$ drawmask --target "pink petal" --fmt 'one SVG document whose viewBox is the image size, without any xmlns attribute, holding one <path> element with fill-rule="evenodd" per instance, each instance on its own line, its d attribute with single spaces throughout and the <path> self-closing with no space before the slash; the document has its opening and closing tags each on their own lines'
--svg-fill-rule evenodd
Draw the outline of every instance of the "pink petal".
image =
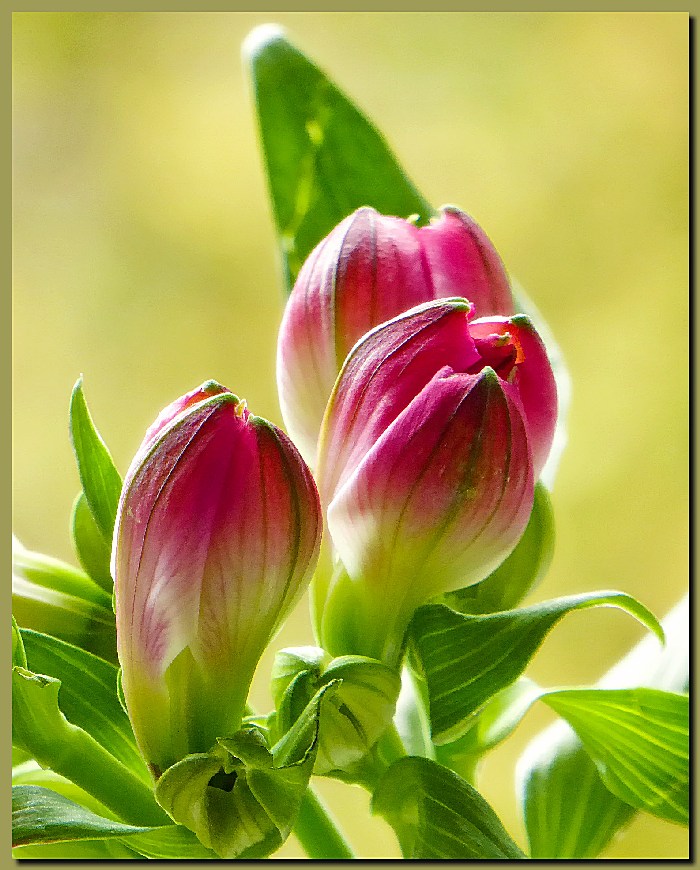
<svg viewBox="0 0 700 870">
<path fill-rule="evenodd" d="M 328 525 L 335 547 L 351 579 L 368 590 L 357 600 L 372 611 L 366 629 L 390 635 L 389 625 L 404 627 L 414 609 L 433 595 L 479 582 L 509 554 L 526 526 L 533 501 L 533 475 L 527 437 L 520 410 L 490 368 L 476 375 L 456 373 L 447 368 L 440 370 L 384 432 L 336 494 L 328 510 Z"/>
<path fill-rule="evenodd" d="M 441 208 L 441 216 L 429 226 L 420 229 L 421 239 L 427 257 L 432 278 L 434 297 L 462 296 L 474 304 L 480 316 L 493 314 L 506 315 L 515 313 L 510 284 L 505 268 L 495 248 L 486 234 L 475 221 L 455 207 L 445 206 Z"/>
<path fill-rule="evenodd" d="M 467 323 L 471 308 L 464 300 L 454 299 L 438 301 L 419 306 L 381 325 L 365 336 L 351 352 L 341 373 L 328 406 L 320 444 L 317 475 L 323 503 L 328 505 L 334 493 L 381 434 L 425 386 L 438 369 L 446 365 L 458 370 L 465 370 L 480 358 L 472 341 Z"/>
<path fill-rule="evenodd" d="M 516 346 L 518 359 L 509 380 L 517 390 L 524 411 L 533 458 L 534 473 L 537 480 L 552 446 L 557 417 L 557 396 L 556 385 L 545 347 L 529 318 L 524 315 L 517 315 L 510 318 L 486 318 L 474 320 L 469 324 L 470 333 L 477 344 L 491 335 L 510 336 L 510 342 Z M 493 360 L 486 358 L 484 364 L 493 364 Z"/>
</svg>

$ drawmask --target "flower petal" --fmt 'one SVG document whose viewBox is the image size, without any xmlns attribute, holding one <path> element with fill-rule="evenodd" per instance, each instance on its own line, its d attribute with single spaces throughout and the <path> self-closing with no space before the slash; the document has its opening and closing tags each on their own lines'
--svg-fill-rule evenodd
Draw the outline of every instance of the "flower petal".
<svg viewBox="0 0 700 870">
<path fill-rule="evenodd" d="M 557 393 L 555 380 L 544 344 L 527 315 L 520 314 L 509 318 L 483 318 L 471 321 L 468 329 L 477 343 L 491 335 L 508 335 L 517 348 L 517 363 L 513 370 L 514 374 L 509 380 L 517 390 L 524 411 L 533 458 L 535 480 L 539 476 L 551 449 L 557 417 Z"/>
</svg>

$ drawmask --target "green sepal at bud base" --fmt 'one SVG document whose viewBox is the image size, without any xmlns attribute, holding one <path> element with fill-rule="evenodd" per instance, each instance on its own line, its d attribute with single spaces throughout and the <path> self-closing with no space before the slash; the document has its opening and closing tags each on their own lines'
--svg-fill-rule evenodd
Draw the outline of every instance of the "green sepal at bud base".
<svg viewBox="0 0 700 870">
<path fill-rule="evenodd" d="M 352 780 L 352 768 L 366 758 L 391 723 L 400 689 L 400 677 L 396 672 L 376 660 L 359 656 L 342 656 L 332 660 L 321 650 L 310 647 L 284 649 L 277 655 L 273 669 L 273 690 L 276 698 L 277 710 L 273 728 L 279 736 L 294 723 L 316 691 L 338 680 L 338 687 L 323 708 L 321 715 L 319 742 L 314 769 L 314 774 L 332 776 Z M 297 672 L 292 672 L 296 664 Z"/>
<path fill-rule="evenodd" d="M 515 548 L 500 566 L 480 583 L 454 592 L 447 592 L 440 600 L 452 609 L 460 613 L 483 614 L 513 609 L 537 587 L 549 569 L 554 554 L 555 532 L 553 511 L 548 489 L 539 481 L 535 486 L 533 507 L 527 527 Z"/>
<path fill-rule="evenodd" d="M 318 691 L 291 731 L 270 748 L 269 735 L 264 728 L 248 724 L 231 737 L 221 738 L 210 752 L 190 755 L 178 762 L 165 772 L 156 785 L 156 799 L 174 820 L 192 830 L 203 844 L 225 859 L 240 858 L 248 859 L 265 857 L 280 847 L 292 830 L 312 772 L 317 747 L 319 712 L 327 697 L 334 692 L 338 683 L 332 683 Z"/>
</svg>

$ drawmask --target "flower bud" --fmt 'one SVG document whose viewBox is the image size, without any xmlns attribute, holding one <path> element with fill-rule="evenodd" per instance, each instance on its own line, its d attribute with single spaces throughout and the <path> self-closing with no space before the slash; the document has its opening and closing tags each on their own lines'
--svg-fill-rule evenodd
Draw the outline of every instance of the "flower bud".
<svg viewBox="0 0 700 870">
<path fill-rule="evenodd" d="M 406 220 L 382 215 L 365 206 L 346 218 L 315 248 L 300 271 L 286 309 L 279 336 L 277 374 L 282 413 L 289 432 L 308 462 L 314 462 L 319 429 L 330 392 L 345 358 L 357 340 L 374 327 L 419 304 L 433 299 L 462 296 L 474 303 L 480 315 L 508 315 L 515 312 L 509 282 L 501 260 L 487 236 L 473 220 L 454 207 L 444 207 L 439 218 L 421 228 Z"/>
<path fill-rule="evenodd" d="M 291 441 L 275 426 L 249 413 L 244 402 L 214 382 L 209 382 L 167 407 L 148 431 L 124 481 L 115 528 L 112 569 L 115 580 L 117 641 L 125 700 L 139 746 L 155 777 L 187 754 L 208 751 L 217 738 L 234 733 L 240 723 L 252 674 L 263 650 L 308 583 L 317 558 L 322 525 L 317 491 L 310 473 Z"/>
<path fill-rule="evenodd" d="M 337 561 L 331 577 L 314 581 L 328 586 L 316 589 L 318 634 L 325 648 L 335 656 L 353 652 L 395 663 L 412 611 L 433 596 L 480 582 L 506 558 L 525 529 L 532 508 L 534 481 L 551 446 L 556 410 L 556 390 L 544 347 L 527 317 L 472 319 L 474 310 L 465 300 L 453 299 L 423 304 L 373 329 L 352 349 L 339 376 L 325 414 L 319 448 L 317 476 Z"/>
</svg>

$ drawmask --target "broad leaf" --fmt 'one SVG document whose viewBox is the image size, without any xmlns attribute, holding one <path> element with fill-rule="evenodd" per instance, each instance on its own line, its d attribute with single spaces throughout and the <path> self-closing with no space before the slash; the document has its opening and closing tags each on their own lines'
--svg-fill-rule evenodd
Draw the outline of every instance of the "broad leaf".
<svg viewBox="0 0 700 870">
<path fill-rule="evenodd" d="M 514 682 L 522 673 L 549 631 L 563 616 L 573 611 L 598 606 L 615 606 L 631 614 L 663 639 L 663 633 L 653 614 L 632 597 L 620 592 L 597 592 L 555 599 L 522 609 L 480 616 L 459 614 L 442 605 L 428 605 L 418 609 L 409 628 L 408 637 L 428 690 L 432 736 L 436 744 L 448 743 L 461 737 L 469 728 L 474 714 L 494 695 Z"/>
<path fill-rule="evenodd" d="M 638 688 L 614 690 L 595 689 L 554 692 L 544 695 L 542 699 L 574 727 L 585 748 L 596 763 L 603 782 L 610 791 L 626 803 L 660 817 L 683 824 L 689 823 L 689 696 L 654 689 Z"/>
<path fill-rule="evenodd" d="M 525 596 L 533 591 L 546 574 L 554 554 L 554 517 L 549 493 L 544 485 L 538 482 L 535 488 L 533 507 L 529 522 L 520 540 L 513 551 L 499 567 L 483 581 L 461 590 L 444 595 L 444 602 L 452 609 L 462 613 L 483 614 L 507 610 L 516 607 Z"/>
<path fill-rule="evenodd" d="M 111 858 L 132 857 L 129 851 L 133 850 L 148 858 L 163 859 L 199 859 L 216 857 L 199 843 L 191 832 L 179 826 L 170 825 L 153 827 L 127 825 L 101 816 L 51 790 L 35 786 L 13 786 L 12 847 L 56 843 L 66 844 L 54 857 L 96 857 Z M 74 842 L 87 840 L 105 841 L 86 853 L 77 850 L 71 855 Z M 43 857 L 41 852 L 33 853 L 25 851 L 16 853 L 17 857 Z M 123 849 L 106 848 L 107 840 L 119 840 Z"/>
<path fill-rule="evenodd" d="M 538 735 L 525 751 L 517 767 L 518 790 L 533 858 L 595 858 L 605 849 L 617 832 L 631 820 L 636 811 L 606 788 L 594 763 L 571 728 L 561 719 Z M 687 692 L 689 681 L 689 608 L 687 595 L 662 621 L 667 640 L 666 646 L 661 650 L 653 637 L 647 636 L 601 680 L 600 686 L 608 688 L 635 686 L 641 683 L 670 691 Z"/>
<path fill-rule="evenodd" d="M 113 582 L 110 571 L 111 547 L 98 527 L 87 501 L 85 494 L 81 490 L 74 503 L 71 518 L 71 534 L 76 554 L 82 566 L 87 573 L 97 584 L 111 595 L 113 588 Z"/>
<path fill-rule="evenodd" d="M 527 677 L 522 677 L 493 696 L 473 719 L 469 728 L 458 740 L 435 747 L 435 756 L 438 761 L 471 780 L 474 778 L 478 763 L 483 755 L 508 737 L 515 729 L 534 702 L 542 696 L 544 690 Z"/>
<path fill-rule="evenodd" d="M 52 770 L 42 767 L 32 759 L 12 767 L 12 786 L 28 785 L 46 788 L 102 816 L 116 820 L 116 816 L 104 805 L 74 783 Z"/>
<path fill-rule="evenodd" d="M 77 462 L 82 488 L 97 526 L 105 541 L 111 546 L 112 535 L 121 489 L 121 479 L 110 454 L 105 444 L 94 425 L 83 394 L 81 376 L 76 383 L 72 393 L 70 405 L 70 434 Z"/>
<path fill-rule="evenodd" d="M 102 817 L 57 793 L 46 788 L 32 785 L 19 785 L 12 788 L 12 846 L 68 840 L 98 839 L 148 831 L 151 828 L 128 825 Z"/>
<path fill-rule="evenodd" d="M 27 549 L 13 536 L 12 549 L 13 577 L 16 576 L 33 585 L 56 591 L 80 600 L 98 605 L 104 608 L 110 608 L 111 594 L 101 588 L 84 572 L 60 560 Z"/>
<path fill-rule="evenodd" d="M 383 816 L 396 831 L 404 858 L 413 859 L 512 860 L 525 857 L 507 833 L 494 811 L 479 793 L 457 774 L 426 758 L 406 757 L 395 762 L 382 777 L 372 799 L 372 811 Z"/>
<path fill-rule="evenodd" d="M 67 719 L 84 730 L 146 783 L 151 783 L 150 776 L 137 748 L 128 718 L 120 704 L 117 695 L 117 668 L 93 655 L 54 638 L 31 631 L 22 630 L 22 636 L 27 653 L 28 667 L 36 673 L 49 675 L 61 681 L 60 706 Z"/>
</svg>

